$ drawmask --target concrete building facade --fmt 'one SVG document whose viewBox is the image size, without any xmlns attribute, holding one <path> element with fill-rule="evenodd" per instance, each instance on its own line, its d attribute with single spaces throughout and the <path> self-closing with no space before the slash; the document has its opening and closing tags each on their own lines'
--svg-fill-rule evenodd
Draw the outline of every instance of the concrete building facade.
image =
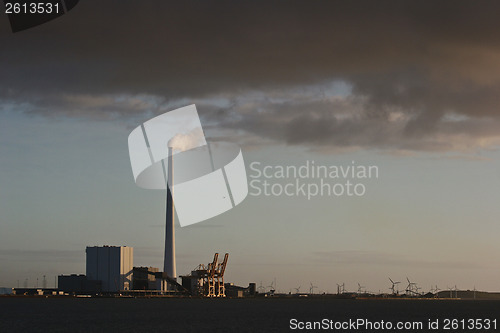
<svg viewBox="0 0 500 333">
<path fill-rule="evenodd" d="M 133 290 L 156 290 L 156 278 L 155 273 L 159 273 L 159 268 L 153 267 L 133 267 Z"/>
<path fill-rule="evenodd" d="M 86 275 L 89 280 L 95 280 L 102 281 L 102 292 L 117 292 L 123 290 L 132 290 L 133 260 L 133 248 L 122 246 L 102 246 L 86 247 Z"/>
<path fill-rule="evenodd" d="M 58 275 L 58 290 L 68 293 L 83 294 L 91 293 L 90 294 L 98 293 L 102 291 L 102 282 L 95 280 L 90 280 L 84 275 L 70 274 L 72 275 Z"/>
</svg>

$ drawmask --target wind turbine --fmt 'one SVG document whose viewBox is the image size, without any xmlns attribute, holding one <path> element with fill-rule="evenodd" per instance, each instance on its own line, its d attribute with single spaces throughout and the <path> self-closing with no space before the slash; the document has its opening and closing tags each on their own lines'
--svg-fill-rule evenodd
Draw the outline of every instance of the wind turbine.
<svg viewBox="0 0 500 333">
<path fill-rule="evenodd" d="M 435 297 L 438 297 L 438 293 L 440 289 L 439 289 L 437 285 L 436 285 L 434 289 L 431 285 L 431 290 L 429 291 L 435 295 Z"/>
<path fill-rule="evenodd" d="M 260 283 L 260 284 L 258 288 L 257 288 L 259 292 L 259 293 L 263 293 L 265 291 L 265 287 L 263 285 L 261 280 Z"/>
<path fill-rule="evenodd" d="M 269 288 L 269 292 L 273 294 L 275 294 L 273 293 L 277 290 L 276 289 L 274 285 L 275 281 L 273 280 L 269 286 L 266 286 Z"/>
<path fill-rule="evenodd" d="M 364 288 L 367 288 L 365 287 L 360 285 L 360 283 L 358 283 L 358 294 L 360 294 L 364 291 L 361 290 Z"/>
<path fill-rule="evenodd" d="M 452 294 L 453 288 L 451 287 L 447 287 L 447 288 L 450 292 L 450 298 L 453 298 Z"/>
<path fill-rule="evenodd" d="M 296 292 L 296 294 L 299 294 L 301 286 L 298 286 L 300 287 L 294 288 Z"/>
<path fill-rule="evenodd" d="M 395 286 L 401 282 L 394 282 L 389 276 L 389 279 L 392 284 L 392 285 L 389 289 L 393 290 L 392 291 L 393 296 L 394 295 L 396 294 L 395 290 Z M 399 291 L 396 292 L 399 293 Z"/>
<path fill-rule="evenodd" d="M 318 288 L 316 285 L 315 287 L 311 281 L 310 283 L 310 294 L 314 294 L 314 288 Z"/>
<path fill-rule="evenodd" d="M 344 289 L 345 284 L 343 283 L 341 284 L 337 284 L 337 294 L 343 294 L 345 291 L 345 287 Z"/>
<path fill-rule="evenodd" d="M 416 286 L 416 283 L 411 282 L 407 276 L 406 278 L 408 282 L 408 285 L 406 289 L 406 291 L 407 295 L 412 294 L 416 293 L 415 292 L 414 290 Z"/>
<path fill-rule="evenodd" d="M 408 284 L 406 288 L 406 293 L 407 295 L 410 294 L 412 285 L 411 284 L 411 283 L 408 277 L 406 277 L 406 278 L 408 282 Z"/>
</svg>

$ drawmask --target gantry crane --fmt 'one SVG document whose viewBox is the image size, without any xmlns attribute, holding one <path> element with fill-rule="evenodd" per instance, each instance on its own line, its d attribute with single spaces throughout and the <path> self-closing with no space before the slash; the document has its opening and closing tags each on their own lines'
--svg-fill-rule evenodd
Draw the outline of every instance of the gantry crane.
<svg viewBox="0 0 500 333">
<path fill-rule="evenodd" d="M 193 296 L 201 295 L 207 297 L 225 297 L 224 275 L 227 264 L 229 254 L 226 253 L 222 262 L 218 263 L 219 253 L 215 253 L 214 257 L 212 262 L 206 265 L 202 264 L 198 265 L 196 269 L 192 271 L 191 275 L 182 277 L 190 280 L 190 291 Z"/>
<path fill-rule="evenodd" d="M 218 287 L 217 293 L 217 297 L 225 297 L 224 275 L 224 274 L 228 259 L 228 253 L 226 253 L 224 257 L 224 258 L 223 262 L 218 264 L 218 267 L 215 273 L 216 281 L 217 279 L 216 283 Z"/>
<path fill-rule="evenodd" d="M 208 286 L 208 291 L 206 296 L 209 297 L 216 297 L 218 294 L 215 293 L 216 288 L 215 287 L 215 275 L 217 267 L 218 257 L 218 253 L 215 253 L 214 257 L 213 262 L 208 264 L 207 272 L 205 277 L 206 281 L 204 284 Z"/>
<path fill-rule="evenodd" d="M 227 263 L 229 254 L 227 253 L 225 254 L 224 259 L 221 263 L 218 262 L 218 258 L 219 254 L 215 253 L 214 257 L 212 262 L 208 264 L 206 269 L 204 265 L 199 265 L 196 271 L 197 277 L 203 280 L 202 284 L 204 288 L 204 295 L 207 297 L 225 297 L 224 276 L 225 270 Z"/>
</svg>

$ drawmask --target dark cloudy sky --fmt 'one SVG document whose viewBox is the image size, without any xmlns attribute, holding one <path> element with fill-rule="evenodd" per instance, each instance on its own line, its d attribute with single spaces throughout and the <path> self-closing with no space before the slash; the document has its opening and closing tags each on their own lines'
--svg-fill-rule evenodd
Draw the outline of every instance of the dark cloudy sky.
<svg viewBox="0 0 500 333">
<path fill-rule="evenodd" d="M 132 128 L 153 116 L 181 106 L 196 103 L 207 135 L 241 143 L 247 164 L 255 160 L 270 164 L 302 164 L 308 158 L 328 164 L 349 164 L 353 160 L 379 165 L 383 178 L 362 201 L 321 199 L 307 204 L 295 199 L 249 198 L 238 208 L 203 227 L 179 230 L 179 271 L 187 271 L 199 263 L 200 254 L 229 249 L 234 257 L 233 276 L 242 283 L 278 277 L 290 288 L 308 284 L 310 272 L 332 276 L 325 263 L 344 268 L 338 278 L 353 281 L 371 273 L 383 279 L 391 272 L 402 277 L 420 272 L 422 281 L 466 284 L 471 289 L 477 275 L 485 288 L 495 289 L 500 273 L 489 264 L 500 250 L 494 237 L 500 230 L 496 225 L 500 156 L 500 1 L 143 1 L 81 1 L 72 11 L 58 19 L 35 28 L 12 34 L 5 15 L 0 15 L 0 223 L 0 260 L 9 273 L 0 279 L 10 286 L 25 275 L 35 276 L 46 266 L 45 254 L 59 250 L 64 266 L 48 266 L 46 274 L 77 272 L 85 255 L 72 252 L 97 243 L 127 244 L 139 248 L 144 265 L 151 264 L 145 254 L 161 252 L 161 221 L 155 221 L 164 197 L 137 188 L 133 182 L 125 140 Z M 292 254 L 307 266 L 299 270 Z M 445 241 L 450 230 L 454 230 L 454 239 Z M 428 243 L 424 250 L 419 240 L 425 237 Z M 146 226 L 145 230 L 133 224 L 139 220 Z M 371 288 L 386 288 L 384 281 Z M 258 274 L 271 266 L 272 273 Z M 325 290 L 328 279 L 319 280 Z M 30 263 L 35 269 L 14 262 Z"/>
<path fill-rule="evenodd" d="M 148 111 L 159 113 L 162 106 L 183 99 L 205 101 L 207 116 L 224 126 L 246 130 L 251 134 L 293 144 L 421 150 L 474 149 L 476 145 L 497 145 L 500 65 L 500 25 L 497 14 L 500 6 L 496 1 L 471 2 L 467 1 L 256 1 L 246 2 L 220 1 L 145 2 L 138 8 L 136 1 L 120 1 L 121 5 L 84 1 L 72 12 L 55 22 L 16 34 L 9 34 L 5 18 L 2 25 L 2 49 L 0 57 L 1 96 L 14 103 L 29 103 L 29 112 L 63 113 L 73 116 L 110 117 Z M 124 100 L 117 108 L 114 98 L 123 95 L 148 97 L 146 101 Z M 340 99 L 330 86 L 339 82 L 347 86 Z M 264 92 L 267 98 L 254 97 Z"/>
</svg>

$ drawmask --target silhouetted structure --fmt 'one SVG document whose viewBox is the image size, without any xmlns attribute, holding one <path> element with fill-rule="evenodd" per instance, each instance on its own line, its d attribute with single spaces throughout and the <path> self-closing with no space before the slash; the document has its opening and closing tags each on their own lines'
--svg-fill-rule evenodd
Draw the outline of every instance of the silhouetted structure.
<svg viewBox="0 0 500 333">
<path fill-rule="evenodd" d="M 88 279 L 102 281 L 102 292 L 117 292 L 123 290 L 130 290 L 132 286 L 133 260 L 133 248 L 124 246 L 107 246 L 99 247 L 95 246 L 86 248 L 87 259 L 86 262 L 86 273 Z"/>
</svg>

